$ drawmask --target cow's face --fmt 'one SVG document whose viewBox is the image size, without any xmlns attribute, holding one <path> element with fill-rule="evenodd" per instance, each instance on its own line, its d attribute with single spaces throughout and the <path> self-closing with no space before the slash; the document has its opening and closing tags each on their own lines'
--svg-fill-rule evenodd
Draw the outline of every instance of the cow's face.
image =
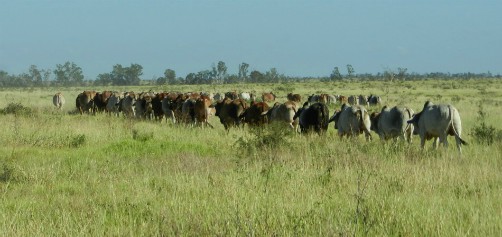
<svg viewBox="0 0 502 237">
<path fill-rule="evenodd" d="M 328 123 L 333 122 L 335 123 L 334 128 L 337 129 L 338 129 L 338 121 L 341 113 L 342 112 L 338 110 L 336 111 L 335 112 L 328 122 Z"/>
<path fill-rule="evenodd" d="M 219 101 L 221 102 L 217 102 L 214 106 L 215 110 L 215 116 L 218 116 L 219 118 L 221 110 L 225 102 L 226 101 Z"/>
<path fill-rule="evenodd" d="M 376 112 L 372 112 L 374 113 L 371 113 L 370 118 L 371 123 L 370 130 L 377 131 L 378 131 L 378 121 L 380 117 L 380 113 Z"/>
</svg>

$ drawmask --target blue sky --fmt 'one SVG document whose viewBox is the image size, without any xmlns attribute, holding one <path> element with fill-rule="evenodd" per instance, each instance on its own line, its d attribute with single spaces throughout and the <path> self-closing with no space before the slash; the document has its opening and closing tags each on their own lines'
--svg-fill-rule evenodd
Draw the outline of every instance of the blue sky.
<svg viewBox="0 0 502 237">
<path fill-rule="evenodd" d="M 82 67 L 86 79 L 95 79 L 98 74 L 111 72 L 114 64 L 128 66 L 134 62 L 143 66 L 144 80 L 162 76 L 165 69 L 174 69 L 178 76 L 185 77 L 187 73 L 206 70 L 219 61 L 225 61 L 229 73 L 237 73 L 238 64 L 246 61 L 252 70 L 266 71 L 275 67 L 279 73 L 292 76 L 328 76 L 336 65 L 341 69 L 342 74 L 346 73 L 345 65 L 351 64 L 357 73 L 374 73 L 405 67 L 410 72 L 476 72 L 502 73 L 502 0 L 487 0 L 471 1 L 455 0 L 392 1 L 388 0 L 306 1 L 292 0 L 288 1 L 264 0 L 232 1 L 228 0 L 140 1 L 87 0 L 83 1 L 59 0 L 16 1 L 0 0 L 0 69 L 12 74 L 27 72 L 30 65 L 36 65 L 40 69 L 54 69 L 56 65 L 71 61 Z"/>
</svg>

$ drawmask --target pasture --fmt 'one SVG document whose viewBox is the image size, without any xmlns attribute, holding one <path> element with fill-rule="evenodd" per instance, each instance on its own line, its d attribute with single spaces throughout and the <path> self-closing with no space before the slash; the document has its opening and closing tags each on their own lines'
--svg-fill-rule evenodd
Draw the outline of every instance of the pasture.
<svg viewBox="0 0 502 237">
<path fill-rule="evenodd" d="M 353 235 L 387 236 L 501 236 L 502 229 L 502 145 L 499 135 L 491 145 L 477 143 L 473 133 L 480 121 L 479 113 L 481 104 L 485 122 L 501 133 L 502 80 L 476 80 L 454 81 L 433 81 L 382 82 L 372 81 L 324 83 L 316 82 L 268 84 L 210 85 L 147 87 L 77 88 L 36 88 L 0 89 L 0 110 L 13 103 L 29 109 L 19 114 L 0 114 L 0 233 L 4 236 L 125 236 L 343 236 Z M 418 113 L 427 99 L 435 103 L 451 103 L 459 110 L 462 121 L 462 137 L 470 144 L 463 147 L 462 157 L 456 150 L 453 137 L 449 137 L 450 147 L 433 150 L 430 140 L 423 151 L 417 135 L 411 144 L 389 141 L 383 143 L 373 131 L 373 141 L 366 142 L 364 137 L 340 140 L 331 123 L 326 135 L 298 135 L 270 125 L 263 130 L 231 129 L 227 133 L 216 117 L 209 118 L 214 129 L 189 128 L 162 122 L 133 120 L 99 114 L 95 116 L 75 114 L 75 97 L 85 89 L 129 91 L 209 91 L 214 92 L 239 91 L 274 92 L 283 103 L 288 92 L 300 93 L 306 99 L 309 94 L 325 93 L 346 95 L 375 94 L 382 97 L 382 104 L 408 106 Z M 52 96 L 59 91 L 63 92 L 67 102 L 62 111 L 57 111 L 52 104 Z M 340 104 L 329 105 L 330 116 Z M 380 107 L 374 107 L 369 111 L 379 111 Z"/>
</svg>

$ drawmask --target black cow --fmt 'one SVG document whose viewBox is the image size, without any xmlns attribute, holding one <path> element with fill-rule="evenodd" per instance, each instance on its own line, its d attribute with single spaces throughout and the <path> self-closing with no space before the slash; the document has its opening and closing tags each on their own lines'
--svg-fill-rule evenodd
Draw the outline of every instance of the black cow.
<svg viewBox="0 0 502 237">
<path fill-rule="evenodd" d="M 305 102 L 302 108 L 298 110 L 293 119 L 299 118 L 299 122 L 300 128 L 302 133 L 308 133 L 314 131 L 319 134 L 322 134 L 326 132 L 328 128 L 329 115 L 329 111 L 327 106 L 323 103 L 319 102 L 313 104 L 309 106 L 307 101 Z"/>
</svg>

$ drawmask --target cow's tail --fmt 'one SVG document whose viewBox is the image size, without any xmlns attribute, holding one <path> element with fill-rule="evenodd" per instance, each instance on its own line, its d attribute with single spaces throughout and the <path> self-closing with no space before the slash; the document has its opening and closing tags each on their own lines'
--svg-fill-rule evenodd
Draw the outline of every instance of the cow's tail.
<svg viewBox="0 0 502 237">
<path fill-rule="evenodd" d="M 365 117 L 368 116 L 367 112 L 364 108 L 360 108 L 359 111 L 361 118 L 361 126 L 363 127 L 365 134 L 366 138 L 368 141 L 371 140 L 371 136 L 370 127 L 367 127 L 367 124 L 365 122 Z"/>
<path fill-rule="evenodd" d="M 404 111 L 405 109 L 405 111 L 408 115 L 408 118 L 405 122 L 403 117 L 403 123 L 406 123 L 406 126 L 403 132 L 406 131 L 408 131 L 409 127 L 410 129 L 411 123 L 406 122 L 411 119 L 413 115 L 410 110 L 409 108 L 405 107 Z"/>
<path fill-rule="evenodd" d="M 453 122 L 453 113 L 452 106 L 450 105 L 448 105 L 450 117 L 450 123 L 449 123 L 454 133 L 454 136 L 459 139 L 457 140 L 460 141 L 462 145 L 468 145 L 468 143 L 460 137 L 460 136 L 457 131 Z"/>
</svg>

